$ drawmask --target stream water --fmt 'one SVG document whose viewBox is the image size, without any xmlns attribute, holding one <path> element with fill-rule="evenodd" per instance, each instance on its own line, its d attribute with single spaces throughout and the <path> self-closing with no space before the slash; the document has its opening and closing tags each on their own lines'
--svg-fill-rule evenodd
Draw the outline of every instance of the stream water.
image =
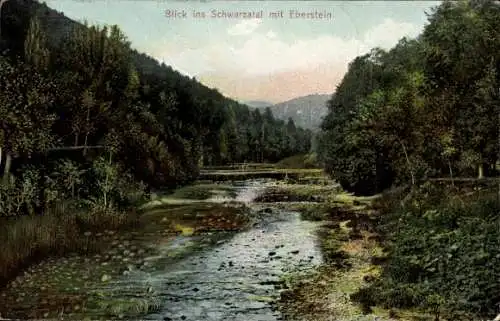
<svg viewBox="0 0 500 321">
<path fill-rule="evenodd" d="M 256 181 L 250 181 L 237 187 L 239 190 L 235 200 L 247 203 L 255 211 L 261 211 L 260 219 L 251 229 L 218 241 L 216 246 L 205 248 L 179 261 L 172 262 L 152 274 L 148 278 L 160 292 L 160 297 L 164 303 L 160 312 L 147 316 L 147 320 L 188 320 L 192 321 L 227 320 L 263 321 L 280 320 L 280 314 L 273 309 L 271 302 L 279 296 L 279 282 L 284 273 L 313 267 L 321 262 L 321 254 L 316 244 L 315 231 L 317 227 L 316 223 L 301 220 L 299 213 L 284 211 L 273 207 L 263 211 L 257 204 L 252 204 L 252 200 L 264 189 L 263 183 Z M 181 247 L 194 241 L 185 237 L 181 237 L 169 247 Z"/>
</svg>

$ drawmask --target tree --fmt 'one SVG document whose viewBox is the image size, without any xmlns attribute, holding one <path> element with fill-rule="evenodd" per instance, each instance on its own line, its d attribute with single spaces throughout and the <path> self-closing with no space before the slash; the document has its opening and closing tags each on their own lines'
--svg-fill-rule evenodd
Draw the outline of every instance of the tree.
<svg viewBox="0 0 500 321">
<path fill-rule="evenodd" d="M 495 105 L 498 100 L 497 92 L 499 75 L 497 69 L 499 59 L 498 18 L 500 14 L 500 8 L 490 1 L 482 2 L 467 1 L 455 2 L 447 1 L 435 9 L 429 18 L 430 24 L 425 28 L 422 38 L 425 44 L 426 76 L 430 83 L 429 89 L 430 101 L 434 108 L 440 109 L 444 119 L 457 129 L 456 133 L 462 158 L 475 159 L 474 165 L 477 169 L 479 178 L 483 176 L 484 168 L 493 158 L 498 145 L 491 138 L 497 135 L 497 121 L 492 116 L 495 112 Z M 454 103 L 452 104 L 439 105 L 444 99 Z M 464 154 L 476 156 L 469 158 Z"/>
<path fill-rule="evenodd" d="M 55 139 L 51 131 L 51 127 L 57 117 L 51 111 L 54 101 L 54 95 L 57 91 L 50 79 L 45 78 L 34 70 L 23 65 L 15 66 L 10 63 L 0 55 L 0 137 L 2 154 L 5 154 L 4 181 L 8 178 L 13 157 L 24 155 L 28 156 L 34 152 L 44 152 L 54 145 Z"/>
<path fill-rule="evenodd" d="M 44 71 L 48 68 L 49 64 L 49 51 L 46 46 L 46 37 L 41 28 L 39 19 L 35 15 L 30 21 L 30 23 L 24 43 L 24 49 L 25 61 L 36 69 L 40 71 Z"/>
</svg>

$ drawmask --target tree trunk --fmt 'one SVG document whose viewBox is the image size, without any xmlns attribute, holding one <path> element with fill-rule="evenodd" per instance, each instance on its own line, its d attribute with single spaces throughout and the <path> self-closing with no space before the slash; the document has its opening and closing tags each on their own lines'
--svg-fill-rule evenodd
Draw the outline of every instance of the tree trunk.
<svg viewBox="0 0 500 321">
<path fill-rule="evenodd" d="M 408 156 L 406 148 L 404 144 L 401 140 L 398 139 L 398 140 L 402 147 L 410 172 L 412 183 L 412 185 L 415 185 L 415 178 L 412 166 Z"/>
<path fill-rule="evenodd" d="M 90 109 L 87 105 L 87 114 L 86 118 L 87 124 L 85 137 L 84 146 L 87 146 L 89 133 L 90 119 Z M 85 147 L 83 151 L 83 156 L 86 156 L 87 149 Z"/>
<path fill-rule="evenodd" d="M 478 166 L 478 179 L 483 179 L 484 177 L 484 164 L 482 163 L 481 162 Z"/>
<path fill-rule="evenodd" d="M 450 177 L 452 185 L 453 187 L 454 185 L 453 173 L 452 170 L 451 161 L 448 158 L 448 162 Z"/>
<path fill-rule="evenodd" d="M 84 147 L 83 151 L 83 155 L 86 156 L 87 150 L 88 136 L 88 132 L 85 136 Z"/>
<path fill-rule="evenodd" d="M 5 5 L 3 4 L 9 0 L 0 0 L 0 40 L 2 39 L 1 30 L 1 18 L 2 18 L 1 14 L 2 6 Z"/>
<path fill-rule="evenodd" d="M 12 161 L 12 157 L 11 154 L 7 153 L 6 154 L 6 161 L 4 170 L 3 181 L 5 183 L 7 183 L 9 178 L 11 165 Z"/>
</svg>

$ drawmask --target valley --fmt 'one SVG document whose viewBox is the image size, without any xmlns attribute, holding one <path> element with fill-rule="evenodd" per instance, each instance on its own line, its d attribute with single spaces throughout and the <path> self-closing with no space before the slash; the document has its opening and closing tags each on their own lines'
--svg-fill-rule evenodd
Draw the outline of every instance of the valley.
<svg viewBox="0 0 500 321">
<path fill-rule="evenodd" d="M 118 320 L 275 321 L 470 321 L 499 320 L 500 292 L 500 7 L 493 1 L 444 1 L 439 4 L 405 2 L 394 12 L 376 4 L 327 3 L 378 19 L 362 19 L 367 28 L 351 34 L 334 19 L 326 26 L 318 19 L 315 29 L 304 26 L 305 19 L 293 19 L 293 24 L 279 29 L 279 19 L 260 20 L 198 19 L 186 29 L 187 19 L 168 18 L 169 26 L 158 33 L 157 7 L 147 2 L 106 2 L 106 12 L 92 2 L 16 0 L 0 1 L 0 256 L 0 320 Z M 185 12 L 201 12 L 211 3 L 201 2 L 170 3 L 170 16 Z M 251 8 L 238 8 L 240 2 L 220 2 L 220 12 L 257 12 Z M 222 92 L 261 99 L 245 103 Z M 130 12 L 148 14 L 147 20 L 131 19 Z M 268 106 L 279 97 L 298 97 Z M 295 3 L 297 13 L 312 10 Z"/>
</svg>

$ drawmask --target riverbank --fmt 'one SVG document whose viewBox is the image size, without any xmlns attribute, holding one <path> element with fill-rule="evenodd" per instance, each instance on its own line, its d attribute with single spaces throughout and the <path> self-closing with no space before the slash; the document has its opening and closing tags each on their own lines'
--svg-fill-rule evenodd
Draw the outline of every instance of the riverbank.
<svg viewBox="0 0 500 321">
<path fill-rule="evenodd" d="M 44 215 L 17 217 L 0 217 L 0 241 L 2 248 L 0 255 L 0 288 L 2 288 L 22 270 L 48 257 L 55 257 L 74 252 L 89 255 L 103 250 L 98 239 L 88 237 L 94 231 L 105 233 L 118 230 L 126 230 L 134 227 L 138 222 L 139 213 L 135 212 L 119 213 L 115 211 L 105 211 L 85 212 L 69 203 L 65 203 L 52 210 L 47 211 Z"/>
<path fill-rule="evenodd" d="M 464 275 L 464 271 L 470 271 L 469 276 L 481 284 L 483 276 L 495 274 L 498 266 L 492 262 L 483 268 L 477 267 L 474 260 L 465 260 L 466 256 L 479 259 L 480 253 L 486 253 L 495 262 L 500 256 L 494 254 L 496 250 L 493 240 L 499 232 L 492 232 L 500 210 L 494 199 L 498 192 L 494 185 L 486 187 L 482 181 L 474 186 L 448 187 L 435 184 L 427 184 L 409 194 L 409 189 L 401 188 L 371 198 L 357 197 L 344 193 L 338 193 L 333 196 L 327 192 L 316 196 L 319 202 L 302 208 L 303 217 L 323 221 L 323 227 L 319 235 L 325 262 L 323 266 L 310 274 L 293 276 L 287 279 L 289 290 L 281 295 L 280 307 L 287 320 L 323 321 L 330 320 L 412 320 L 450 320 L 482 320 L 494 318 L 494 314 L 475 315 L 466 309 L 467 305 L 459 305 L 446 289 L 439 289 L 443 267 L 439 263 L 445 255 L 450 243 L 433 244 L 440 240 L 436 236 L 449 234 L 447 238 L 457 243 L 464 251 L 454 265 L 461 264 L 461 270 L 449 275 L 447 281 L 455 286 Z M 412 256 L 421 260 L 428 279 L 427 300 L 402 303 L 405 298 L 411 298 L 411 290 L 423 285 L 417 281 L 395 281 L 397 277 L 390 274 L 397 269 L 416 267 L 411 260 Z M 462 220 L 474 221 L 478 228 L 475 232 L 465 225 L 464 230 L 450 225 L 445 217 L 438 219 L 437 213 L 447 211 L 457 217 L 466 214 Z M 410 204 L 415 204 L 421 211 L 434 214 L 419 222 L 406 216 L 402 222 L 402 213 L 411 210 Z M 289 198 L 294 187 L 282 186 L 279 190 L 269 190 L 267 196 L 282 194 Z M 488 298 L 494 300 L 494 294 L 480 296 L 486 306 Z M 475 247 L 481 243 L 488 248 L 481 252 Z M 490 236 L 481 236 L 480 230 L 490 230 Z M 439 297 L 441 301 L 437 306 L 431 301 Z M 292 197 L 304 194 L 310 187 Z M 404 248 L 404 243 L 416 245 Z M 431 259 L 434 266 L 425 265 Z M 423 273 L 418 268 L 411 273 Z M 462 290 L 471 292 L 473 286 Z M 429 247 L 422 246 L 426 239 Z"/>
<path fill-rule="evenodd" d="M 320 218 L 324 222 L 322 228 L 319 232 L 319 237 L 325 264 L 312 273 L 288 280 L 290 290 L 282 294 L 280 305 L 286 320 L 322 321 L 385 320 L 396 320 L 393 310 L 377 308 L 372 311 L 363 309 L 361 305 L 351 300 L 351 296 L 367 285 L 369 281 L 379 276 L 381 272 L 381 267 L 374 263 L 377 258 L 384 258 L 384 250 L 375 228 L 378 220 L 378 213 L 369 207 L 374 199 L 360 198 L 354 197 L 348 194 L 337 194 L 335 206 L 328 208 L 324 205 L 316 208 L 316 215 L 310 214 L 315 210 L 310 208 L 304 212 L 306 217 L 316 220 Z M 398 320 L 413 320 L 400 314 Z"/>
<path fill-rule="evenodd" d="M 215 184 L 211 185 L 204 184 L 196 188 L 188 187 L 178 190 L 170 197 L 159 197 L 134 213 L 108 213 L 104 216 L 93 216 L 72 212 L 51 213 L 45 216 L 29 217 L 13 220 L 2 226 L 5 232 L 1 234 L 3 248 L 0 254 L 4 271 L 11 271 L 4 274 L 5 285 L 0 291 L 0 316 L 18 319 L 39 318 L 58 318 L 84 316 L 88 313 L 103 318 L 145 315 L 159 306 L 158 299 L 148 282 L 133 286 L 135 294 L 131 295 L 119 287 L 111 286 L 114 281 L 139 271 L 146 272 L 155 270 L 156 259 L 161 253 L 163 244 L 170 244 L 177 236 L 195 236 L 213 231 L 232 232 L 243 228 L 249 223 L 244 204 L 221 204 L 208 201 L 200 202 L 201 195 L 231 197 L 234 192 L 224 185 Z M 174 257 L 184 254 L 171 250 L 167 255 Z M 185 253 L 194 249 L 187 247 Z M 199 246 L 210 246 L 209 242 Z M 89 218 L 82 223 L 82 218 Z"/>
<path fill-rule="evenodd" d="M 270 188 L 256 200 L 266 203 L 275 202 L 280 202 L 281 206 L 299 211 L 304 219 L 322 222 L 322 226 L 318 231 L 319 243 L 322 253 L 324 264 L 316 270 L 298 274 L 291 273 L 285 280 L 288 290 L 283 292 L 279 304 L 280 308 L 286 320 L 322 321 L 331 320 L 373 320 L 374 316 L 382 317 L 387 316 L 386 312 L 380 310 L 367 316 L 359 305 L 351 302 L 350 295 L 358 290 L 365 284 L 365 280 L 376 275 L 380 272 L 380 268 L 371 262 L 372 258 L 382 255 L 382 248 L 378 241 L 377 235 L 374 230 L 377 218 L 376 212 L 368 208 L 376 197 L 355 197 L 349 194 L 342 192 L 339 186 L 331 182 L 327 185 L 302 184 L 284 184 Z"/>
</svg>

